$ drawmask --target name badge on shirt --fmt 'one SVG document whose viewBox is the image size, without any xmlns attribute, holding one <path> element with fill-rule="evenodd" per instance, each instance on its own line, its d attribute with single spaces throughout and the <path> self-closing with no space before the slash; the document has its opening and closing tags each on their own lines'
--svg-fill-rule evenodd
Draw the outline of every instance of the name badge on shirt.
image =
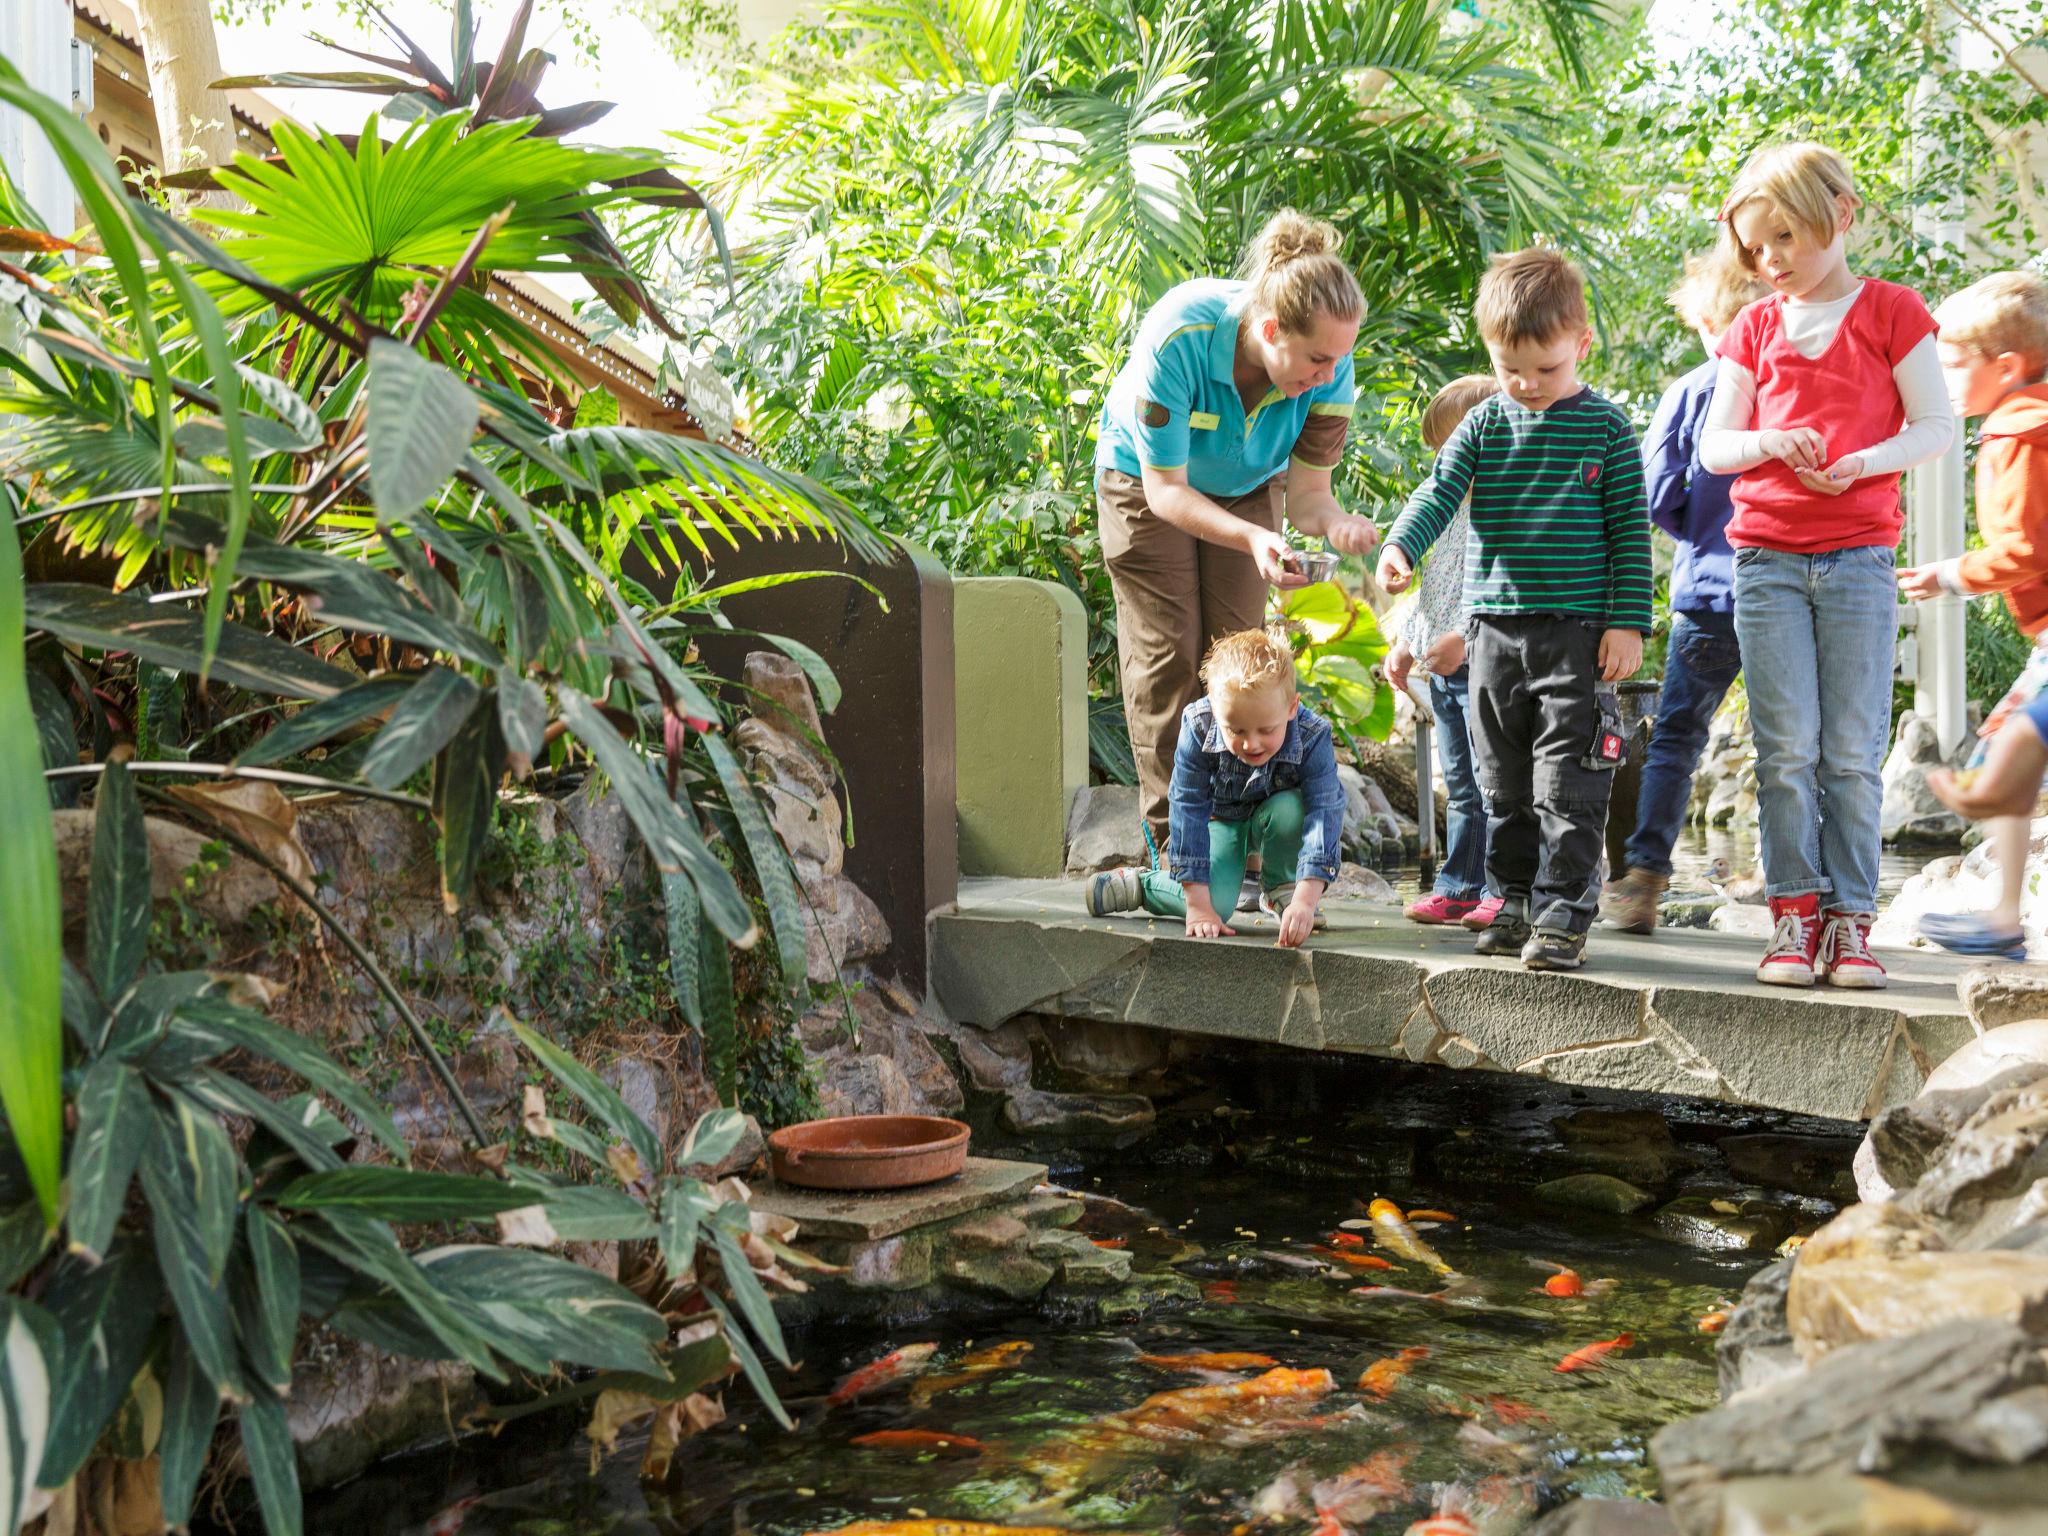
<svg viewBox="0 0 2048 1536">
<path fill-rule="evenodd" d="M 1220 426 L 1220 416 L 1215 413 L 1192 411 L 1189 416 L 1190 428 L 1197 430 L 1214 430 Z"/>
</svg>

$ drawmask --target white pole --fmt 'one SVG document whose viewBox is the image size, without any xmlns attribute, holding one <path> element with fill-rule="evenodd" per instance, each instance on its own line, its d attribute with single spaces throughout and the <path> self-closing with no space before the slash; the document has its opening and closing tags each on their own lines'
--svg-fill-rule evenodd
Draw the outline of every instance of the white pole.
<svg viewBox="0 0 2048 1536">
<path fill-rule="evenodd" d="M 72 12 L 67 0 L 0 0 L 0 53 L 9 59 L 32 87 L 64 104 L 72 102 Z M 42 131 L 26 115 L 9 108 L 0 108 L 0 159 L 29 207 L 49 230 L 67 236 L 76 226 L 71 187 L 59 160 Z"/>
<path fill-rule="evenodd" d="M 1965 671 L 1965 599 L 1947 594 L 1920 604 L 1917 628 L 1914 710 L 1933 725 L 1943 755 L 1952 756 L 1961 744 L 1967 727 Z M 1910 472 L 1907 480 L 1908 550 L 1912 564 L 1921 565 L 1959 557 L 1965 550 L 1964 460 L 1961 422 L 1954 440 L 1944 455 Z M 1934 73 L 1926 70 L 1916 82 L 1912 106 L 1912 162 L 1916 179 L 1927 174 L 1940 151 L 1928 128 L 1940 87 Z M 1959 248 L 1963 235 L 1962 210 L 1953 205 L 1937 210 L 1921 207 L 1915 213 L 1916 233 L 1942 251 Z M 1953 48 L 1951 27 L 1942 26 L 1943 44 Z"/>
</svg>

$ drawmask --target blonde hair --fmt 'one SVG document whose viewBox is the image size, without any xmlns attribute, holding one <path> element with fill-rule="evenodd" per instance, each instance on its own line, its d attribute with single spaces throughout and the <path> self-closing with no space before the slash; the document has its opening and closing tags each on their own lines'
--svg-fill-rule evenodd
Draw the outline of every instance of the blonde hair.
<svg viewBox="0 0 2048 1536">
<path fill-rule="evenodd" d="M 1291 693 L 1297 689 L 1292 648 L 1282 636 L 1264 629 L 1249 629 L 1222 636 L 1209 648 L 1200 673 L 1211 697 L 1220 694 L 1244 695 L 1277 687 Z"/>
<path fill-rule="evenodd" d="M 1941 341 L 1987 357 L 2009 352 L 2023 357 L 2029 378 L 2038 382 L 2048 370 L 2048 284 L 2035 274 L 2023 271 L 2007 271 L 1990 275 L 1944 300 L 1934 311 Z"/>
<path fill-rule="evenodd" d="M 1258 315 L 1273 315 L 1282 331 L 1295 335 L 1307 335 L 1323 315 L 1351 321 L 1364 316 L 1365 298 L 1353 271 L 1337 256 L 1343 239 L 1333 224 L 1284 208 L 1269 219 L 1248 248 L 1241 271 L 1251 287 L 1251 310 Z"/>
<path fill-rule="evenodd" d="M 1837 234 L 1843 197 L 1851 211 L 1864 205 L 1856 191 L 1853 171 L 1842 154 L 1819 143 L 1801 141 L 1768 146 L 1755 152 L 1742 168 L 1719 210 L 1727 244 L 1744 271 L 1755 272 L 1755 259 L 1734 228 L 1735 213 L 1754 201 L 1775 209 L 1822 246 L 1831 242 Z"/>
<path fill-rule="evenodd" d="M 1688 256 L 1681 279 L 1668 294 L 1668 302 L 1681 321 L 1690 327 L 1703 328 L 1717 336 L 1725 334 L 1743 308 L 1768 294 L 1769 289 L 1718 247 L 1710 251 Z"/>
<path fill-rule="evenodd" d="M 1496 256 L 1481 281 L 1473 312 L 1483 339 L 1492 345 L 1544 344 L 1567 332 L 1587 329 L 1588 317 L 1582 274 L 1576 264 L 1557 250 L 1535 247 L 1508 255 Z"/>
<path fill-rule="evenodd" d="M 1440 450 L 1466 415 L 1481 402 L 1499 391 L 1498 379 L 1492 374 L 1472 374 L 1453 379 L 1434 395 L 1422 414 L 1421 432 L 1426 445 L 1433 451 Z"/>
</svg>

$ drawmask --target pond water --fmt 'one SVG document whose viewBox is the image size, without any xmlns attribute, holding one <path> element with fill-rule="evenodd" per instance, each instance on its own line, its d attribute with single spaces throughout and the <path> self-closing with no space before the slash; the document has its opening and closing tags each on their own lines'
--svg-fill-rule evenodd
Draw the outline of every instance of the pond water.
<svg viewBox="0 0 2048 1536">
<path fill-rule="evenodd" d="M 1715 1404 L 1714 1339 L 1699 1329 L 1701 1315 L 1729 1304 L 1762 1257 L 1712 1255 L 1662 1239 L 1647 1222 L 1545 1209 L 1523 1192 L 1476 1199 L 1469 1188 L 1371 1187 L 1373 1177 L 1296 1171 L 1140 1166 L 1115 1156 L 1063 1170 L 1062 1183 L 1086 1194 L 1078 1231 L 1129 1251 L 1138 1269 L 1182 1275 L 1196 1287 L 1189 1302 L 1124 1323 L 1022 1312 L 997 1320 L 930 1319 L 889 1329 L 813 1330 L 791 1342 L 802 1366 L 786 1384 L 801 1427 L 781 1432 L 738 1383 L 725 1393 L 734 1420 L 684 1446 L 666 1483 L 642 1484 L 630 1442 L 592 1478 L 579 1423 L 563 1419 L 386 1465 L 317 1501 L 308 1529 L 333 1536 L 425 1531 L 437 1536 L 827 1532 L 856 1521 L 973 1521 L 1085 1531 L 1399 1533 L 1434 1511 L 1449 1486 L 1465 1490 L 1479 1536 L 1504 1536 L 1570 1494 L 1649 1497 L 1656 1490 L 1646 1442 L 1661 1425 Z M 1456 1217 L 1416 1231 L 1463 1280 L 1400 1259 L 1355 1225 L 1376 1194 Z M 926 1371 L 830 1407 L 822 1399 L 848 1374 L 905 1345 L 936 1345 Z M 1354 1132 L 1358 1114 L 1257 1129 L 1303 1142 Z M 912 1430 L 967 1438 L 947 1447 L 861 1445 L 863 1437 Z M 1255 1355 L 1207 1378 L 1167 1357 L 1217 1353 Z M 1551 1296 L 1539 1261 L 1574 1269 L 1591 1294 Z M 1568 1355 L 1628 1335 L 1595 1369 L 1558 1371 Z M 1156 1394 L 1231 1382 L 1258 1385 L 1162 1401 Z M 1267 1377 L 1264 1362 L 1330 1377 Z M 1332 1259 L 1332 1253 L 1392 1261 L 1392 1270 Z M 1274 1485 L 1291 1475 L 1302 1495 L 1290 1500 Z M 1425 1294 L 1358 1293 L 1363 1284 Z M 1318 1502 L 1342 1522 L 1320 1523 Z"/>
</svg>

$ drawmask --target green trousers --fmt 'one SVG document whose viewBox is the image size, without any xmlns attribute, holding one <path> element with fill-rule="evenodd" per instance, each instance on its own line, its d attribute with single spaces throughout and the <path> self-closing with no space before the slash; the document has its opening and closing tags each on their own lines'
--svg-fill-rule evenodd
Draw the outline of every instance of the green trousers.
<svg viewBox="0 0 2048 1536">
<path fill-rule="evenodd" d="M 1255 851 L 1263 856 L 1262 883 L 1268 892 L 1294 882 L 1304 832 L 1305 806 L 1299 790 L 1285 790 L 1268 797 L 1246 821 L 1212 821 L 1208 823 L 1210 872 L 1209 887 L 1216 910 L 1227 920 L 1236 903 L 1248 856 Z M 1187 909 L 1183 886 L 1164 870 L 1154 869 L 1142 874 L 1140 882 L 1145 910 L 1158 916 L 1185 917 Z"/>
</svg>

